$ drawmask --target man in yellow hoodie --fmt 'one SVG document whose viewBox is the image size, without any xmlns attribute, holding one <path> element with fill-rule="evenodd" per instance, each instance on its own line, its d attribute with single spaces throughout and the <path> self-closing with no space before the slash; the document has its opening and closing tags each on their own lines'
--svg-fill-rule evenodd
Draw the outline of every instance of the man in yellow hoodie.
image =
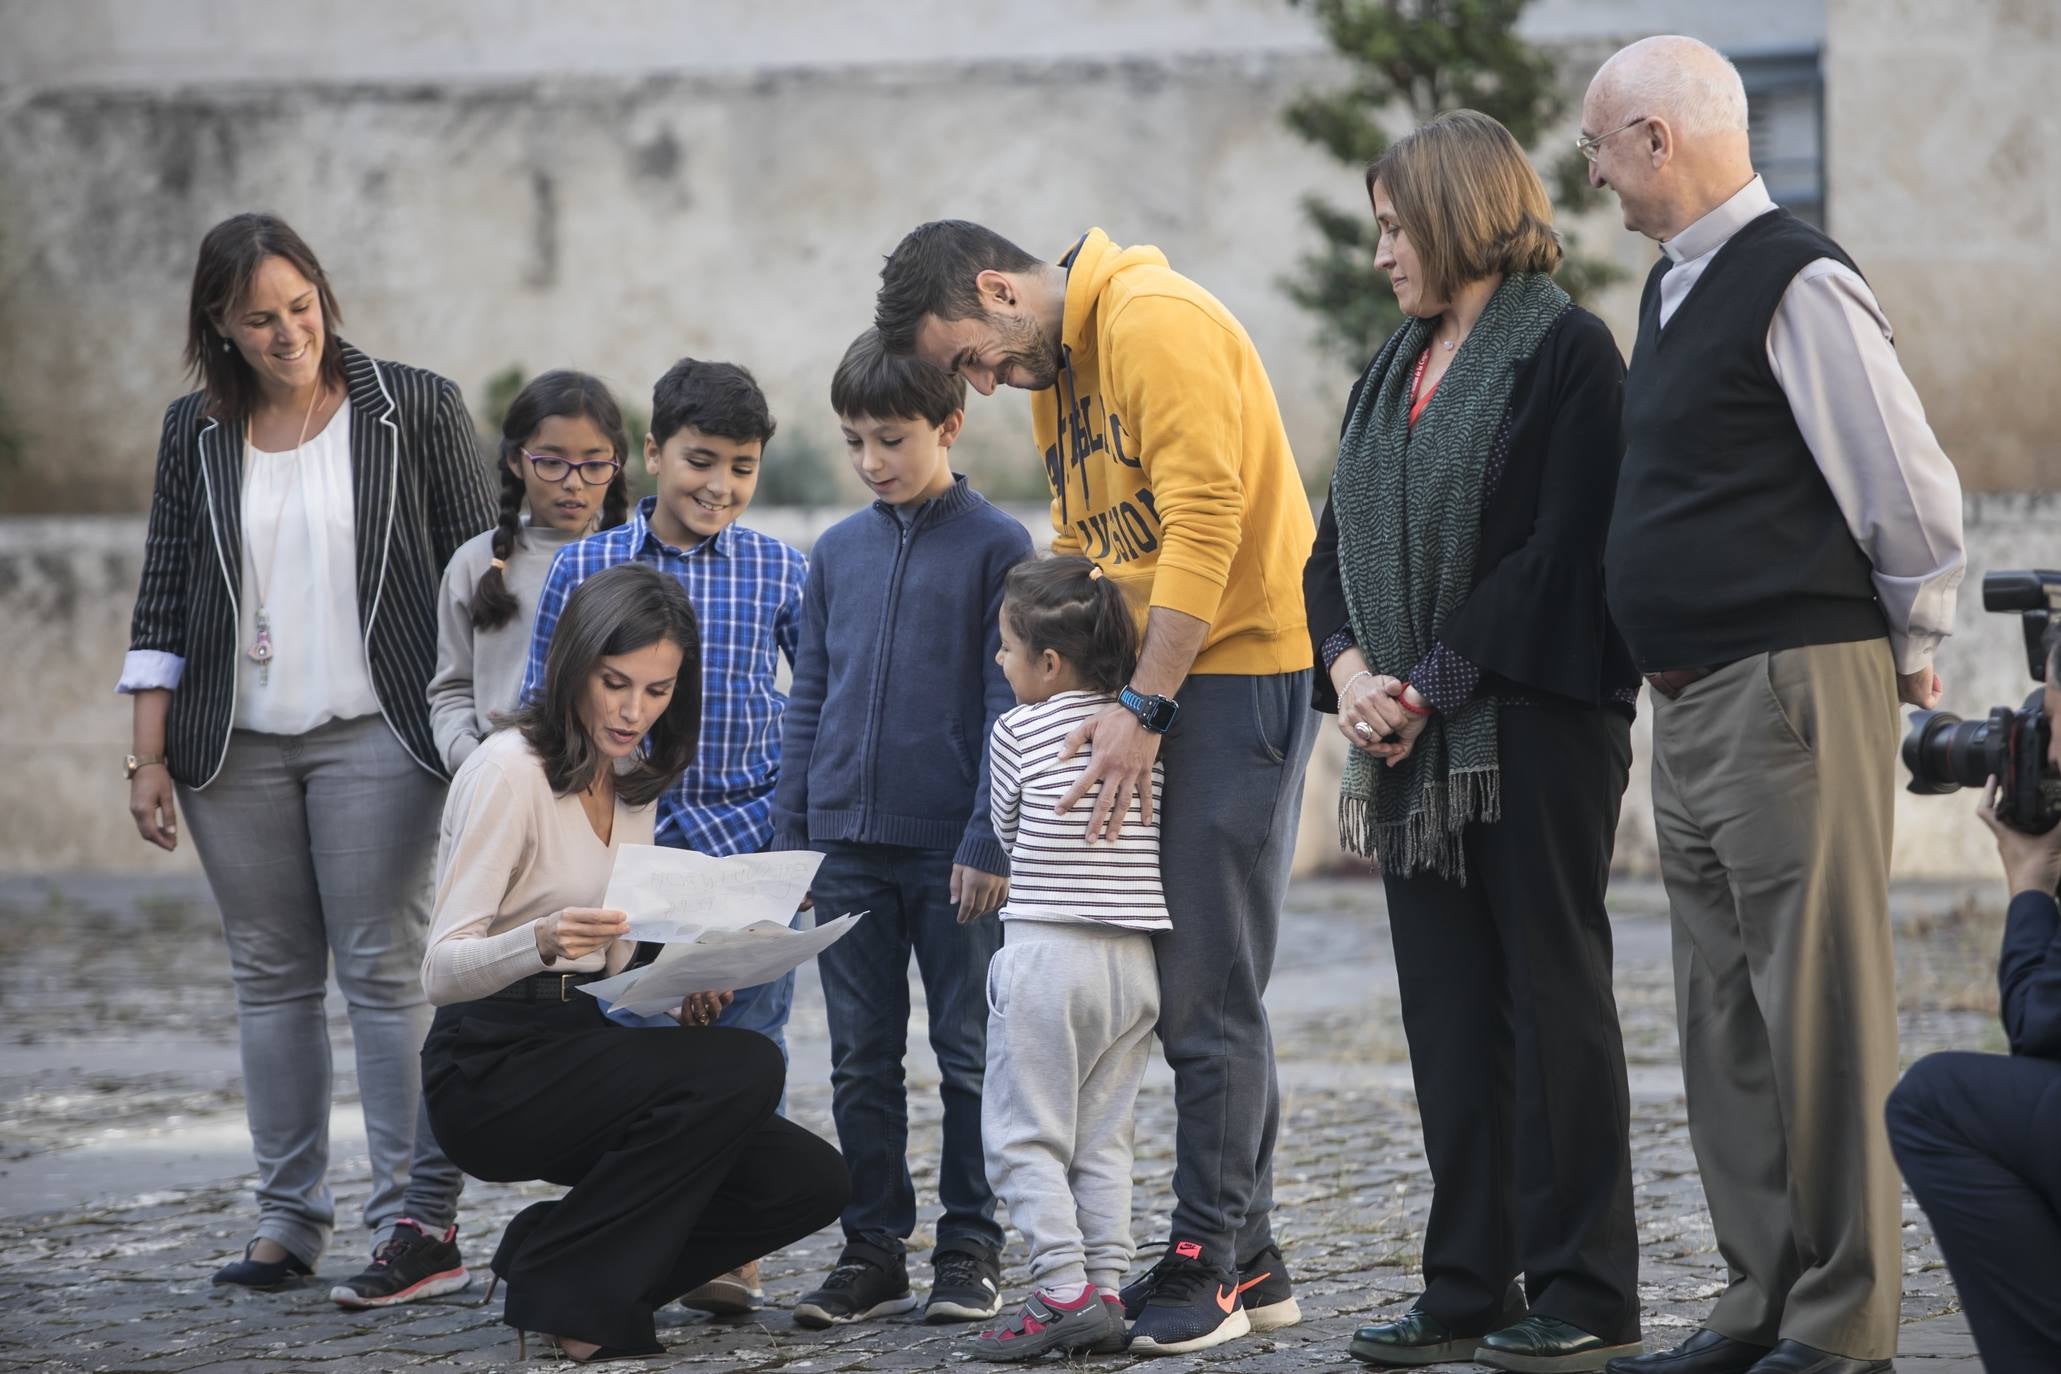
<svg viewBox="0 0 2061 1374">
<path fill-rule="evenodd" d="M 1177 1084 L 1176 1205 L 1166 1257 L 1122 1293 L 1134 1353 L 1182 1353 L 1300 1320 L 1291 1285 L 1269 1227 L 1278 1096 L 1263 994 L 1270 975 L 1314 726 L 1301 576 L 1315 526 L 1266 373 L 1248 335 L 1224 306 L 1150 247 L 1121 248 L 1093 228 L 1056 263 L 1041 261 L 992 231 L 964 221 L 939 221 L 912 230 L 885 263 L 875 319 L 888 346 L 958 374 L 985 396 L 1004 384 L 1033 392 L 1034 431 L 1052 494 L 1053 552 L 1085 555 L 1125 587 L 1145 618 L 1140 664 L 1118 704 L 1079 729 L 1065 747 L 1091 751 L 1089 769 L 1067 804 L 1090 801 L 1089 834 L 1114 836 L 1134 794 L 1143 794 L 1155 758 L 1165 765 L 1160 861 L 1173 929 L 1154 936 L 1162 999 L 1159 1033 Z"/>
</svg>

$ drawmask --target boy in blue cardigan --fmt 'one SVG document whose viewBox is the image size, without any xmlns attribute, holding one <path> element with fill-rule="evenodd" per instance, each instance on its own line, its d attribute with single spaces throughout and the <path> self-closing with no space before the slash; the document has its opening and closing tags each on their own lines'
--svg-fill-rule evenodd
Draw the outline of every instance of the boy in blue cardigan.
<svg viewBox="0 0 2061 1374">
<path fill-rule="evenodd" d="M 903 1067 L 909 1017 L 908 966 L 913 951 L 923 981 L 944 1106 L 939 1221 L 926 1321 L 977 1321 L 998 1313 L 1000 1233 L 983 1157 L 980 1116 L 986 1040 L 986 968 L 1002 937 L 994 914 L 1007 894 L 1007 857 L 989 821 L 988 732 L 1015 699 L 996 660 L 1004 574 L 1032 552 L 1028 533 L 951 471 L 948 451 L 963 425 L 964 382 L 919 361 L 891 356 L 871 329 L 848 349 L 830 388 L 851 462 L 877 500 L 823 533 L 810 556 L 793 684 L 782 725 L 782 769 L 774 794 L 774 847 L 824 852 L 812 893 L 820 911 L 871 913 L 819 957 L 833 1058 L 833 1115 L 853 1186 L 842 1220 L 847 1242 L 834 1271 L 794 1311 L 798 1324 L 821 1328 L 914 1309 L 904 1247 L 916 1223 L 916 1199 L 906 1157 L 907 1115 Z"/>
</svg>

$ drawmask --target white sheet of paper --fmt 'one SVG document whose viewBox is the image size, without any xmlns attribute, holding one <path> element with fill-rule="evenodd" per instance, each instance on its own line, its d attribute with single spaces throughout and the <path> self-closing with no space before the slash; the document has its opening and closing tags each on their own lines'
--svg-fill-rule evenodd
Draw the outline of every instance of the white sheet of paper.
<svg viewBox="0 0 2061 1374">
<path fill-rule="evenodd" d="M 624 911 L 629 918 L 629 939 L 668 942 L 691 941 L 711 930 L 736 931 L 767 920 L 785 928 L 792 920 L 824 856 L 807 850 L 715 857 L 663 846 L 625 845 L 619 848 L 602 904 L 605 909 Z"/>
<path fill-rule="evenodd" d="M 691 993 L 752 987 L 774 980 L 814 956 L 844 935 L 865 912 L 843 916 L 806 931 L 795 931 L 778 922 L 766 921 L 738 930 L 707 930 L 693 941 L 669 943 L 651 964 L 591 983 L 581 985 L 579 989 L 629 1013 L 657 1013 L 675 1008 Z"/>
</svg>

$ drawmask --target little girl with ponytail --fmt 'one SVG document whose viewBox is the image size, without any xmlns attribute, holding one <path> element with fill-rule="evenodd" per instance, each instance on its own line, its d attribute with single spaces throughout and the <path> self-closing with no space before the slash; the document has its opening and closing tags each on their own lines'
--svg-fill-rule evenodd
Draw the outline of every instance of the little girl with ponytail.
<svg viewBox="0 0 2061 1374">
<path fill-rule="evenodd" d="M 513 711 L 526 664 L 536 598 L 557 551 L 569 542 L 624 522 L 629 502 L 624 467 L 629 449 L 620 408 L 604 383 L 584 373 L 559 369 L 533 378 L 511 402 L 501 427 L 499 518 L 496 526 L 458 548 L 446 569 L 438 597 L 438 665 L 428 689 L 434 735 L 445 765 L 453 774 L 504 714 Z"/>
<path fill-rule="evenodd" d="M 989 962 L 987 1068 L 983 1091 L 983 1142 L 990 1182 L 1027 1242 L 1033 1290 L 1015 1312 L 969 1341 L 975 1358 L 997 1360 L 1123 1349 L 1126 1331 L 1117 1286 L 1134 1253 L 1131 1214 L 1134 1104 L 1156 1026 L 1160 993 L 1151 933 L 1171 928 L 1160 875 L 1159 846 L 1163 767 L 1153 764 L 1149 822 L 1133 796 L 1116 840 L 1089 841 L 1087 806 L 1060 815 L 1057 805 L 1086 771 L 1087 752 L 1060 757 L 1069 733 L 1110 705 L 1134 671 L 1139 642 L 1137 620 L 1120 587 L 1083 557 L 1051 557 L 1017 564 L 1005 579 L 998 659 L 1020 705 L 998 718 L 989 744 L 995 833 L 1011 853 L 1003 948 Z"/>
</svg>

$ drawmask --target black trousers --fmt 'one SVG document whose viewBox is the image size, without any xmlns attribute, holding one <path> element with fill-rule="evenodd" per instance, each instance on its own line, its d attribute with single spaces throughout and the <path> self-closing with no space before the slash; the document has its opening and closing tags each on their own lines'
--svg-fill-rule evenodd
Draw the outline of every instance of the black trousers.
<svg viewBox="0 0 2061 1374">
<path fill-rule="evenodd" d="M 1521 1272 L 1529 1307 L 1615 1343 L 1638 1339 L 1637 1239 L 1631 1192 L 1627 1075 L 1612 985 L 1612 938 L 1604 903 L 1618 815 L 1630 764 L 1629 721 L 1611 709 L 1525 703 L 1500 708 L 1501 816 L 1465 831 L 1465 884 L 1424 873 L 1385 880 L 1405 1028 L 1434 1190 L 1422 1261 L 1426 1287 L 1417 1305 L 1460 1333 L 1485 1332 L 1523 1316 L 1509 1288 Z"/>
<path fill-rule="evenodd" d="M 2061 1369 L 2061 1061 L 1947 1051 L 1928 1056 L 1911 1066 L 1888 1100 L 1886 1115 L 1891 1145 L 1906 1182 L 1930 1221 L 1969 1320 L 1983 1365 L 1992 1374 L 2050 1374 Z"/>
<path fill-rule="evenodd" d="M 530 1207 L 510 1224 L 493 1265 L 507 1287 L 504 1321 L 519 1328 L 634 1350 L 655 1345 L 653 1310 L 726 1270 L 773 1252 L 834 1222 L 848 1198 L 847 1170 L 833 1146 L 775 1114 L 785 1081 L 782 1055 L 773 1042 L 753 1032 L 725 1028 L 627 1029 L 608 1022 L 589 998 L 560 1005 L 477 1002 L 441 1008 L 423 1050 L 424 1090 L 433 1129 L 450 1158 L 475 1178 L 504 1182 L 544 1180 L 571 1188 L 562 1199 Z"/>
</svg>

